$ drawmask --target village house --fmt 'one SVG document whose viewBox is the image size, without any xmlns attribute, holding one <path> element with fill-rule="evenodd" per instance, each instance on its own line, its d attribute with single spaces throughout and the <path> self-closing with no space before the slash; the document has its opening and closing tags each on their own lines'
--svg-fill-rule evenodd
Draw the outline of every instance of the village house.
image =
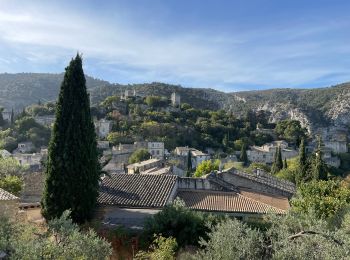
<svg viewBox="0 0 350 260">
<path fill-rule="evenodd" d="M 322 157 L 325 163 L 330 166 L 337 168 L 339 168 L 339 167 L 341 163 L 340 158 L 332 155 L 333 149 L 332 149 L 328 147 L 322 147 Z"/>
<path fill-rule="evenodd" d="M 19 202 L 19 198 L 12 194 L 8 192 L 1 188 L 0 189 L 0 212 L 3 213 L 8 214 L 8 216 L 12 217 L 18 212 Z"/>
<path fill-rule="evenodd" d="M 12 112 L 5 109 L 5 110 L 2 111 L 2 115 L 3 119 L 9 122 L 11 122 L 12 114 Z"/>
<path fill-rule="evenodd" d="M 102 119 L 100 120 L 95 122 L 95 126 L 96 132 L 99 138 L 106 138 L 107 136 L 110 132 L 112 128 L 112 121 L 106 120 L 107 119 Z"/>
<path fill-rule="evenodd" d="M 157 213 L 177 198 L 183 200 L 186 206 L 194 210 L 219 214 L 224 214 L 245 220 L 260 219 L 264 214 L 268 213 L 285 214 L 289 208 L 288 195 L 290 190 L 285 194 L 278 189 L 283 189 L 283 184 L 273 182 L 254 176 L 251 178 L 241 175 L 237 179 L 242 186 L 227 182 L 228 177 L 212 175 L 201 178 L 182 178 L 175 175 L 127 174 L 129 175 L 114 175 L 110 177 L 106 176 L 102 181 L 98 198 L 98 207 L 96 213 L 95 218 L 108 226 L 122 225 L 132 228 L 141 228 L 146 218 Z M 234 173 L 227 172 L 224 174 L 234 175 Z M 231 176 L 233 179 L 237 176 Z"/>
<path fill-rule="evenodd" d="M 97 148 L 103 150 L 109 149 L 110 144 L 109 141 L 97 141 Z"/>
<path fill-rule="evenodd" d="M 15 150 L 14 153 L 27 153 L 31 152 L 35 150 L 35 147 L 33 143 L 31 142 L 20 142 L 19 144 L 18 142 L 18 146 Z"/>
<path fill-rule="evenodd" d="M 132 164 L 128 165 L 127 168 L 127 173 L 130 174 L 140 173 L 150 169 L 153 168 L 158 168 L 162 166 L 162 160 L 160 159 L 153 158 L 148 160 L 147 160 Z"/>
<path fill-rule="evenodd" d="M 42 167 L 42 163 L 43 155 L 40 153 L 26 154 L 28 153 L 15 153 L 13 156 L 19 163 L 22 166 L 26 166 L 33 170 L 40 170 Z"/>
<path fill-rule="evenodd" d="M 51 127 L 55 121 L 55 115 L 45 115 L 43 116 L 38 116 L 34 117 L 34 120 L 39 124 L 44 126 Z"/>
<path fill-rule="evenodd" d="M 212 157 L 208 154 L 204 153 L 201 151 L 194 148 L 192 148 L 185 146 L 187 147 L 176 147 L 174 151 L 175 155 L 183 157 L 187 157 L 190 152 L 191 157 L 192 169 L 196 168 L 201 162 L 212 159 L 210 158 Z"/>
<path fill-rule="evenodd" d="M 249 150 L 247 150 L 248 161 L 255 162 L 270 164 L 273 163 L 275 153 L 277 148 L 280 147 L 281 149 L 282 159 L 289 159 L 297 156 L 298 155 L 298 151 L 292 148 L 288 148 L 288 143 L 284 141 L 276 141 L 269 143 L 265 144 L 262 146 L 251 146 Z"/>
<path fill-rule="evenodd" d="M 164 157 L 164 142 L 148 142 L 147 145 L 148 152 L 151 154 L 152 158 L 163 159 Z"/>
</svg>

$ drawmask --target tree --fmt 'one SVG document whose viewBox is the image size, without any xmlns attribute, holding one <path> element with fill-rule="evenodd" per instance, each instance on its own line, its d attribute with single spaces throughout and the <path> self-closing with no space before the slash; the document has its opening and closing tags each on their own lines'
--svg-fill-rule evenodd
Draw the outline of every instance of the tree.
<svg viewBox="0 0 350 260">
<path fill-rule="evenodd" d="M 166 238 L 160 235 L 155 235 L 155 239 L 150 247 L 150 251 L 149 252 L 145 252 L 141 251 L 137 253 L 136 257 L 133 259 L 138 260 L 145 260 L 143 259 L 157 260 L 161 259 L 162 260 L 175 260 L 175 254 L 178 246 L 175 238 L 171 237 Z"/>
<path fill-rule="evenodd" d="M 179 199 L 175 199 L 174 203 L 164 207 L 163 210 L 154 215 L 150 218 L 146 220 L 144 227 L 144 235 L 146 241 L 152 241 L 154 234 L 158 235 L 160 234 L 165 238 L 171 237 L 175 238 L 180 248 L 186 245 L 198 245 L 199 239 L 200 237 L 207 238 L 207 233 L 209 230 L 207 223 L 213 224 L 218 220 L 213 216 L 201 212 L 193 211 L 186 207 L 183 201 Z"/>
<path fill-rule="evenodd" d="M 78 53 L 66 69 L 63 81 L 61 87 L 56 110 L 56 117 L 48 150 L 48 154 L 45 185 L 42 202 L 42 213 L 46 219 L 52 219 L 61 216 L 65 210 L 70 209 L 72 218 L 74 222 L 82 223 L 91 218 L 96 202 L 98 192 L 100 173 L 100 166 L 98 160 L 98 153 L 96 145 L 96 137 L 94 125 L 91 117 L 89 97 L 86 88 L 86 82 L 82 66 L 82 59 Z"/>
<path fill-rule="evenodd" d="M 111 245 L 105 240 L 98 237 L 96 233 L 92 230 L 84 231 L 80 231 L 79 226 L 73 223 L 69 216 L 69 212 L 65 212 L 60 218 L 51 220 L 45 228 L 41 228 L 29 222 L 18 221 L 13 221 L 1 213 L 0 218 L 0 251 L 4 252 L 8 254 L 8 259 L 106 259 L 111 255 L 112 251 Z"/>
<path fill-rule="evenodd" d="M 318 137 L 318 143 L 317 148 L 315 152 L 314 159 L 312 162 L 311 169 L 311 174 L 313 179 L 316 180 L 327 180 L 327 168 L 325 163 L 323 160 L 322 145 L 322 141 L 321 137 Z"/>
<path fill-rule="evenodd" d="M 308 168 L 306 151 L 305 146 L 305 142 L 304 138 L 302 138 L 299 147 L 299 154 L 298 158 L 299 170 L 297 173 L 296 178 L 296 182 L 298 185 L 301 181 L 306 179 L 307 175 Z"/>
<path fill-rule="evenodd" d="M 287 169 L 288 168 L 287 159 L 285 158 L 283 162 L 283 169 Z"/>
<path fill-rule="evenodd" d="M 247 153 L 246 148 L 247 150 L 246 145 L 247 144 L 243 144 L 241 150 L 240 157 L 240 161 L 243 162 L 244 165 L 247 165 L 248 161 Z"/>
<path fill-rule="evenodd" d="M 314 211 L 317 217 L 326 219 L 334 216 L 338 214 L 340 210 L 341 210 L 350 203 L 350 190 L 347 188 L 342 186 L 340 182 L 335 181 L 331 180 L 332 181 L 312 181 L 307 183 L 303 183 L 300 185 L 295 198 L 292 201 L 292 205 L 294 210 L 298 212 L 305 213 L 312 211 Z"/>
<path fill-rule="evenodd" d="M 150 154 L 147 149 L 139 149 L 132 153 L 132 154 L 129 159 L 129 163 L 135 163 L 143 161 L 149 159 L 151 155 Z"/>
<path fill-rule="evenodd" d="M 200 245 L 205 248 L 199 252 L 194 259 L 228 259 L 232 260 L 247 259 L 260 259 L 263 252 L 263 235 L 257 230 L 249 228 L 247 225 L 240 221 L 235 219 L 228 219 L 225 221 L 220 223 L 216 226 L 212 226 L 208 242 L 202 239 Z"/>
<path fill-rule="evenodd" d="M 300 121 L 294 120 L 284 120 L 279 122 L 278 122 L 276 126 L 275 131 L 280 137 L 285 139 L 289 142 L 291 142 L 295 144 L 299 144 L 302 138 L 305 138 L 307 134 L 307 129 L 302 127 Z"/>
<path fill-rule="evenodd" d="M 0 178 L 0 188 L 1 188 L 17 196 L 19 195 L 22 189 L 23 185 L 23 181 L 20 177 L 11 175 L 7 175 L 7 176 Z"/>
<path fill-rule="evenodd" d="M 0 127 L 1 127 L 6 125 L 6 122 L 3 117 L 2 113 L 4 110 L 4 108 L 0 107 Z"/>
<path fill-rule="evenodd" d="M 196 168 L 196 170 L 194 174 L 194 177 L 201 177 L 214 171 L 215 170 L 219 170 L 220 160 L 219 161 L 218 159 L 213 162 L 211 160 L 207 160 L 200 163 Z"/>
<path fill-rule="evenodd" d="M 187 178 L 188 176 L 189 178 L 192 171 L 192 160 L 191 153 L 192 152 L 188 151 L 187 160 Z"/>
<path fill-rule="evenodd" d="M 11 125 L 12 127 L 15 121 L 15 117 L 13 108 L 12 107 L 11 114 L 11 118 L 10 123 L 11 121 Z"/>
<path fill-rule="evenodd" d="M 272 168 L 272 173 L 275 174 L 279 172 L 279 171 L 283 169 L 283 165 L 282 154 L 280 146 L 278 146 L 275 151 L 274 160 L 274 162 Z"/>
</svg>

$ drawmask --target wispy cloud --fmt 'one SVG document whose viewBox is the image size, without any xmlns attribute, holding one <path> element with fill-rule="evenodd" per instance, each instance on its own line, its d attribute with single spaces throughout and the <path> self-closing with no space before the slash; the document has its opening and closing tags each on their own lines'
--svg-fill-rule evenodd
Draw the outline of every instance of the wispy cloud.
<svg viewBox="0 0 350 260">
<path fill-rule="evenodd" d="M 332 75 L 331 80 L 344 80 L 349 73 L 342 64 L 334 62 L 338 55 L 349 54 L 350 49 L 347 43 L 321 37 L 334 30 L 345 29 L 348 24 L 335 23 L 324 26 L 308 24 L 304 27 L 298 24 L 286 28 L 277 26 L 263 30 L 238 31 L 215 31 L 199 30 L 195 33 L 186 31 L 170 33 L 157 32 L 157 30 L 145 31 L 124 20 L 112 19 L 101 20 L 77 11 L 67 11 L 55 6 L 54 14 L 52 9 L 38 4 L 27 9 L 8 6 L 0 10 L 0 70 L 4 71 L 16 63 L 10 60 L 9 53 L 18 58 L 18 62 L 26 61 L 27 67 L 18 66 L 30 72 L 33 67 L 36 71 L 46 65 L 55 64 L 57 69 L 63 69 L 65 63 L 77 51 L 82 52 L 86 60 L 85 64 L 87 72 L 113 81 L 128 82 L 164 81 L 192 86 L 214 87 L 226 90 L 236 90 L 248 85 L 279 87 L 304 86 L 327 75 Z M 328 58 L 331 63 L 324 63 Z"/>
</svg>

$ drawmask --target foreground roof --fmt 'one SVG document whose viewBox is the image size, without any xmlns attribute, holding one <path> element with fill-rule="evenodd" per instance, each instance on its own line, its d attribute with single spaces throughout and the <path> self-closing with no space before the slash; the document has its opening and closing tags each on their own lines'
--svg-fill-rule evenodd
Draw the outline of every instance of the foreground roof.
<svg viewBox="0 0 350 260">
<path fill-rule="evenodd" d="M 6 191 L 1 188 L 0 189 L 0 201 L 7 201 L 14 200 L 18 200 L 19 198 L 12 194 Z"/>
<path fill-rule="evenodd" d="M 116 174 L 109 177 L 105 177 L 101 183 L 99 195 L 97 200 L 100 205 L 113 205 L 121 207 L 148 208 L 160 208 L 165 206 L 170 196 L 176 185 L 177 180 L 177 176 L 173 175 L 151 175 L 129 174 Z"/>
<path fill-rule="evenodd" d="M 238 193 L 234 192 L 207 191 L 195 191 L 181 190 L 177 193 L 177 197 L 181 198 L 185 203 L 186 206 L 190 208 L 195 210 L 210 211 L 222 212 L 227 213 L 241 213 L 264 214 L 269 212 L 279 214 L 285 214 L 289 206 L 287 198 L 278 198 L 284 203 L 280 203 L 280 207 L 275 207 L 279 204 L 275 201 L 274 206 L 265 203 Z M 270 197 L 271 201 L 273 199 L 271 196 L 265 195 L 265 197 Z"/>
</svg>

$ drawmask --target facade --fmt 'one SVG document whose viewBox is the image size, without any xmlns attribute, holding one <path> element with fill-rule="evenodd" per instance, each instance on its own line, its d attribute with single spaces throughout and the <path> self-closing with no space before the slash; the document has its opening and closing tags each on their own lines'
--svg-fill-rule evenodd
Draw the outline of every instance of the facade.
<svg viewBox="0 0 350 260">
<path fill-rule="evenodd" d="M 13 159 L 14 158 L 18 161 L 20 165 L 24 166 L 28 166 L 31 168 L 41 169 L 42 165 L 41 163 L 43 156 L 41 153 L 25 154 L 27 153 L 17 153 L 13 155 Z"/>
<path fill-rule="evenodd" d="M 324 146 L 331 149 L 333 153 L 346 153 L 348 152 L 347 143 L 346 141 L 324 141 Z"/>
<path fill-rule="evenodd" d="M 175 92 L 174 91 L 171 95 L 171 100 L 172 106 L 177 107 L 179 107 L 181 104 L 181 96 Z"/>
<path fill-rule="evenodd" d="M 106 150 L 104 149 L 109 149 L 109 141 L 97 141 L 97 148 L 99 149 Z"/>
<path fill-rule="evenodd" d="M 55 115 L 47 115 L 43 116 L 36 116 L 34 119 L 37 123 L 44 126 L 51 127 L 55 121 Z"/>
<path fill-rule="evenodd" d="M 289 159 L 297 156 L 298 155 L 298 151 L 292 148 L 288 148 L 288 143 L 284 141 L 276 141 L 274 142 L 265 144 L 262 146 L 253 146 L 248 150 L 247 151 L 248 160 L 252 162 L 266 163 L 269 164 L 273 163 L 275 153 L 278 146 L 281 147 L 282 159 Z"/>
<path fill-rule="evenodd" d="M 9 122 L 11 122 L 12 112 L 7 110 L 3 110 L 5 111 L 2 111 L 2 115 L 3 119 Z"/>
<path fill-rule="evenodd" d="M 162 166 L 162 160 L 153 158 L 153 159 L 146 160 L 138 163 L 131 164 L 127 166 L 127 173 L 130 174 L 134 174 L 143 172 L 152 168 L 158 168 Z"/>
<path fill-rule="evenodd" d="M 20 142 L 22 143 L 18 143 L 18 148 L 17 146 L 16 152 L 22 153 L 26 153 L 31 152 L 35 149 L 34 144 L 31 142 Z"/>
<path fill-rule="evenodd" d="M 165 150 L 164 149 L 164 142 L 148 142 L 147 147 L 149 153 L 151 154 L 152 158 L 163 159 L 164 157 Z"/>
<path fill-rule="evenodd" d="M 0 189 L 0 212 L 3 213 L 7 214 L 10 217 L 14 217 L 17 212 L 18 212 L 19 202 L 19 198 L 12 194 L 8 192 L 1 188 Z"/>
<path fill-rule="evenodd" d="M 112 122 L 108 120 L 104 119 L 98 120 L 100 121 L 95 122 L 95 126 L 96 132 L 99 138 L 106 138 L 107 136 L 110 132 L 112 128 Z"/>
<path fill-rule="evenodd" d="M 201 163 L 204 161 L 212 159 L 210 158 L 212 157 L 208 154 L 201 152 L 203 151 L 196 150 L 192 150 L 191 153 L 192 167 L 195 168 Z"/>
</svg>

